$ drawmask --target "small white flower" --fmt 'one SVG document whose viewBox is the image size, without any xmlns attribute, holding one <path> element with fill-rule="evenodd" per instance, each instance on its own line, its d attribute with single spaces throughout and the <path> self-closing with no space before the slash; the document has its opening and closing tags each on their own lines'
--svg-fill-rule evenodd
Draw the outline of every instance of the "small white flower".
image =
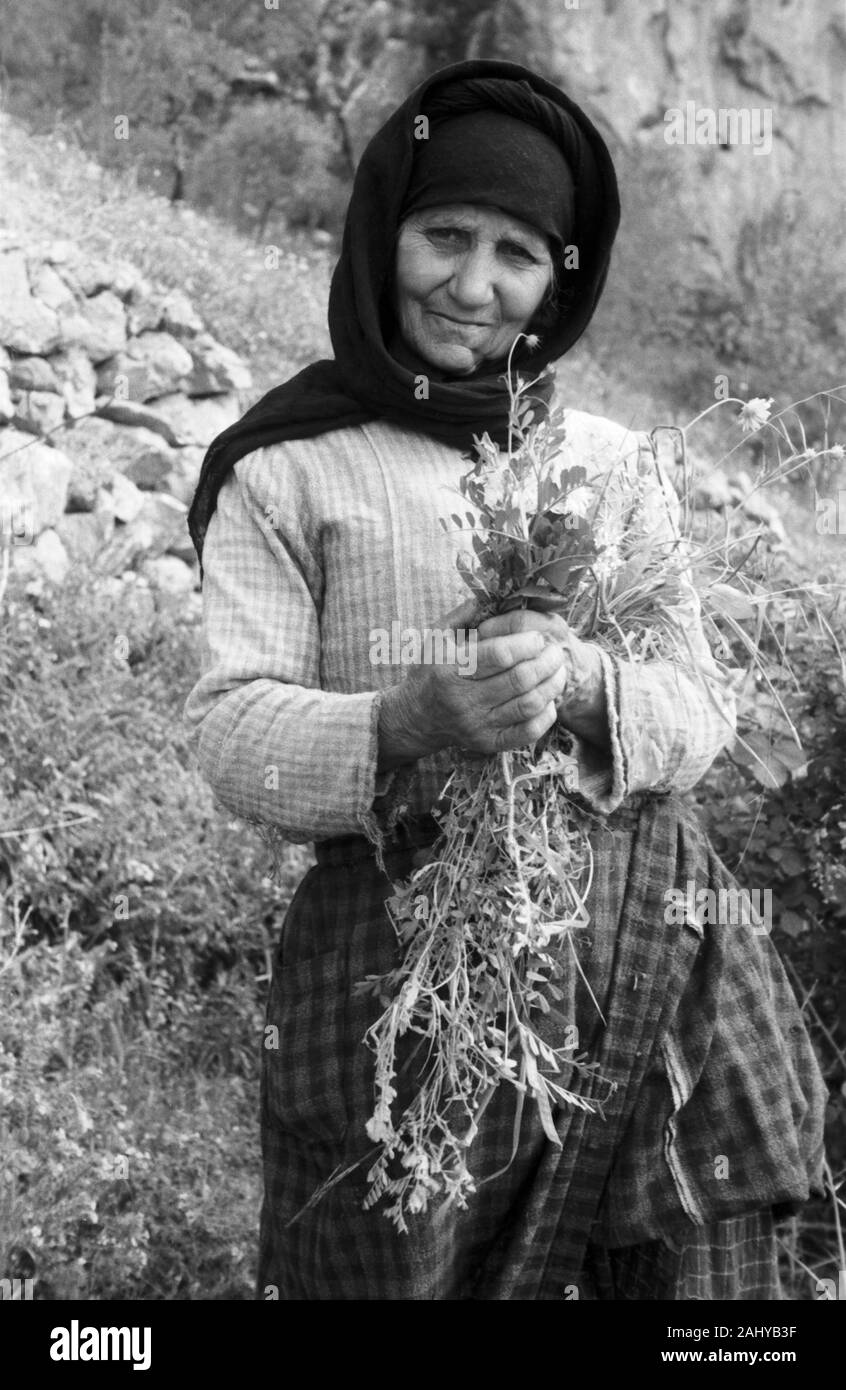
<svg viewBox="0 0 846 1390">
<path fill-rule="evenodd" d="M 846 450 L 843 445 L 839 444 L 832 445 L 828 452 L 831 458 L 837 462 L 842 462 L 846 456 Z"/>
<path fill-rule="evenodd" d="M 768 422 L 774 398 L 752 398 L 741 408 L 738 417 L 743 434 L 753 432 L 759 429 Z"/>
</svg>

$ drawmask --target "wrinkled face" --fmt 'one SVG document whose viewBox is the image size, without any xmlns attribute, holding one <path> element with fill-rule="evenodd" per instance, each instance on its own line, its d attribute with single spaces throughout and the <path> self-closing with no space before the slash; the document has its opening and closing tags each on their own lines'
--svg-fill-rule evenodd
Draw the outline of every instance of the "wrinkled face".
<svg viewBox="0 0 846 1390">
<path fill-rule="evenodd" d="M 478 205 L 456 204 L 414 212 L 400 227 L 396 261 L 395 306 L 403 339 L 422 359 L 449 373 L 464 374 L 474 371 L 484 360 L 506 357 L 517 334 L 526 329 L 551 283 L 553 264 L 546 238 L 531 226 L 499 210 Z"/>
</svg>

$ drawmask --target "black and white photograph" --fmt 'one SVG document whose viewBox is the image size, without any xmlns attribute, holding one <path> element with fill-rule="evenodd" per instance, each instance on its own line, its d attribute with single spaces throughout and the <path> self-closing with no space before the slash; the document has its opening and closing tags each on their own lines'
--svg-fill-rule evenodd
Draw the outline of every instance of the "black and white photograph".
<svg viewBox="0 0 846 1390">
<path fill-rule="evenodd" d="M 566 1305 L 557 1327 L 587 1356 L 660 1376 L 665 1363 L 788 1363 L 807 1376 L 846 1289 L 846 14 L 844 0 L 170 0 L 2 0 L 0 56 L 0 1301 L 48 1306 L 2 1316 L 42 1375 L 200 1370 L 179 1329 L 207 1329 L 210 1372 L 236 1326 L 269 1347 L 301 1321 L 278 1303 L 551 1301 Z M 669 1305 L 592 1314 L 588 1303 Z"/>
</svg>

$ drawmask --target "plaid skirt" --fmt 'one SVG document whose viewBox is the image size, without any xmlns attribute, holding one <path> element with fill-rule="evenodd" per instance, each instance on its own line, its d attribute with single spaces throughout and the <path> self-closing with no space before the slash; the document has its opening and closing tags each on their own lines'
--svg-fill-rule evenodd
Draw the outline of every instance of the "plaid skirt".
<svg viewBox="0 0 846 1390">
<path fill-rule="evenodd" d="M 274 962 L 262 1059 L 262 1143 L 264 1178 L 257 1298 L 291 1300 L 778 1299 L 775 1219 L 794 1211 L 820 1183 L 824 1086 L 792 992 L 770 941 L 740 927 L 682 927 L 666 924 L 667 888 L 732 884 L 689 806 L 676 796 L 641 796 L 591 831 L 595 869 L 589 904 L 590 924 L 577 941 L 580 970 L 570 969 L 539 1029 L 554 1047 L 576 1023 L 580 1046 L 617 1089 L 598 1114 L 564 1107 L 555 1112 L 561 1147 L 549 1143 L 533 1104 L 525 1104 L 515 1151 L 516 1091 L 501 1084 L 487 1108 L 469 1154 L 477 1189 L 465 1211 L 441 1208 L 409 1218 L 409 1233 L 399 1233 L 378 1207 L 363 1210 L 372 1147 L 364 1131 L 374 1105 L 374 1057 L 361 1040 L 382 1011 L 378 1000 L 353 992 L 355 982 L 396 967 L 399 948 L 384 906 L 394 883 L 413 872 L 417 848 L 432 841 L 434 822 L 411 828 L 389 850 L 381 873 L 366 839 L 351 837 L 316 845 L 318 864 L 305 875 L 287 912 Z M 566 1081 L 589 1101 L 607 1093 L 596 1077 L 581 1075 Z M 317 1188 L 339 1170 L 347 1176 L 312 1203 Z"/>
</svg>

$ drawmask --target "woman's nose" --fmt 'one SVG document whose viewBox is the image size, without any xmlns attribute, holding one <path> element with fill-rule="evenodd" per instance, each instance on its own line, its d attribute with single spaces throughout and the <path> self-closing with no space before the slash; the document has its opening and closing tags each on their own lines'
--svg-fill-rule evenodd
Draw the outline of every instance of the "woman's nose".
<svg viewBox="0 0 846 1390">
<path fill-rule="evenodd" d="M 493 302 L 495 295 L 496 269 L 495 260 L 485 248 L 478 247 L 464 254 L 457 263 L 450 284 L 450 291 L 456 303 L 467 309 L 485 307 Z"/>
</svg>

